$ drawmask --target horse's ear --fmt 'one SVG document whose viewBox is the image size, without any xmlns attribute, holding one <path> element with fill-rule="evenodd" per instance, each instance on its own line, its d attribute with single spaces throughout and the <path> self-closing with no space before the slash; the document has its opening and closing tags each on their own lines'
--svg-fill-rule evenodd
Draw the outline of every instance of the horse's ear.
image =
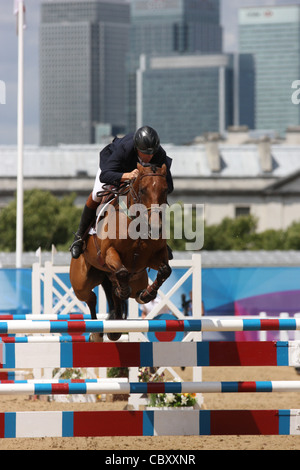
<svg viewBox="0 0 300 470">
<path fill-rule="evenodd" d="M 139 163 L 137 163 L 137 168 L 139 171 L 140 172 L 144 171 L 143 170 L 143 166 Z"/>
<path fill-rule="evenodd" d="M 161 168 L 162 168 L 162 174 L 166 174 L 167 173 L 167 169 L 166 164 L 163 164 Z"/>
</svg>

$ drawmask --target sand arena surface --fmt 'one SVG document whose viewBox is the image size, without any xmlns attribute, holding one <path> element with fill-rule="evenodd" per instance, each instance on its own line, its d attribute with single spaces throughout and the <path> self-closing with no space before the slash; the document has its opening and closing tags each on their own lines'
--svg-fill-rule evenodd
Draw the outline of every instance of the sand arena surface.
<svg viewBox="0 0 300 470">
<path fill-rule="evenodd" d="M 64 438 L 0 439 L 0 450 L 154 450 L 277 450 L 300 450 L 300 435 L 298 436 L 180 436 L 128 437 L 96 437 Z M 300 398 L 299 393 L 292 393 L 252 393 L 204 394 L 204 409 L 300 409 Z M 294 368 L 290 367 L 203 367 L 203 381 L 228 381 L 243 380 L 247 381 L 268 380 L 300 380 L 299 376 Z M 0 396 L 0 412 L 11 411 L 91 410 L 122 410 L 127 405 L 126 401 L 87 403 L 69 403 L 49 402 L 41 400 L 29 400 L 29 396 Z M 186 368 L 184 372 L 175 367 L 176 372 L 186 381 L 192 380 L 192 368 Z"/>
</svg>

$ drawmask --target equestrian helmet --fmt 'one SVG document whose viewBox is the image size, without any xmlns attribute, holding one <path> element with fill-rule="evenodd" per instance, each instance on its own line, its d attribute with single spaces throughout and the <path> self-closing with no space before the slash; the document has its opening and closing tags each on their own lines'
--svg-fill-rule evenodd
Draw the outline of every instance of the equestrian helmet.
<svg viewBox="0 0 300 470">
<path fill-rule="evenodd" d="M 134 144 L 137 150 L 141 151 L 143 153 L 148 155 L 152 155 L 156 153 L 160 145 L 160 139 L 156 131 L 152 128 L 148 126 L 143 126 L 137 130 L 134 136 Z"/>
</svg>

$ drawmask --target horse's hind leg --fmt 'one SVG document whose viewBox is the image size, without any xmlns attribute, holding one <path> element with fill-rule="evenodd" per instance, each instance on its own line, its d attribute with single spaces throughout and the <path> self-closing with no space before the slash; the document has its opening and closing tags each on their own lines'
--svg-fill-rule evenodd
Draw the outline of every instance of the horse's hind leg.
<svg viewBox="0 0 300 470">
<path fill-rule="evenodd" d="M 108 320 L 114 320 L 123 319 L 124 315 L 126 319 L 127 309 L 127 307 L 125 303 L 125 301 L 121 300 L 116 294 L 112 293 L 113 298 L 114 302 L 114 307 L 110 312 L 108 318 Z M 107 337 L 112 341 L 116 341 L 121 337 L 121 333 L 119 332 L 115 332 L 117 333 L 107 333 Z"/>
<path fill-rule="evenodd" d="M 97 298 L 96 294 L 93 292 L 93 288 L 101 283 L 103 279 L 103 274 L 99 271 L 93 274 L 93 268 L 86 264 L 84 259 L 81 255 L 77 260 L 72 258 L 70 268 L 70 279 L 74 292 L 76 296 L 80 301 L 84 302 L 88 305 L 92 319 L 96 321 L 97 317 L 96 312 Z M 103 334 L 99 333 L 94 333 L 90 336 L 94 337 L 93 341 L 103 341 Z"/>
<path fill-rule="evenodd" d="M 97 318 L 96 312 L 97 298 L 96 294 L 92 291 L 91 291 L 87 300 L 86 301 L 87 304 L 89 308 L 91 314 L 91 318 L 94 320 L 98 319 Z"/>
<path fill-rule="evenodd" d="M 108 320 L 122 319 L 127 317 L 127 305 L 125 301 L 120 299 L 115 295 L 113 285 L 108 276 L 105 276 L 102 283 L 102 286 L 105 292 L 109 310 Z M 116 341 L 120 338 L 121 334 L 119 333 L 108 333 L 107 336 L 112 341 Z"/>
<path fill-rule="evenodd" d="M 92 291 L 91 291 L 87 301 L 86 302 L 89 308 L 91 315 L 92 320 L 97 320 L 96 308 L 97 302 L 97 298 L 96 294 Z M 92 332 L 94 333 L 90 333 L 89 340 L 91 342 L 103 342 L 103 333 Z"/>
</svg>

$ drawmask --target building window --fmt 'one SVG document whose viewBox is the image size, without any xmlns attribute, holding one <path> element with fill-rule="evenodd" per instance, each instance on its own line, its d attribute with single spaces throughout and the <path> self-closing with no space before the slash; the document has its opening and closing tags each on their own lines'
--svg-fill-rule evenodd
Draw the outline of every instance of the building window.
<svg viewBox="0 0 300 470">
<path fill-rule="evenodd" d="M 235 218 L 242 216 L 246 216 L 250 215 L 250 207 L 248 206 L 236 206 L 235 209 Z"/>
<path fill-rule="evenodd" d="M 174 51 L 182 53 L 182 52 L 186 52 L 188 49 L 188 24 L 176 23 L 173 26 L 173 47 Z"/>
</svg>

